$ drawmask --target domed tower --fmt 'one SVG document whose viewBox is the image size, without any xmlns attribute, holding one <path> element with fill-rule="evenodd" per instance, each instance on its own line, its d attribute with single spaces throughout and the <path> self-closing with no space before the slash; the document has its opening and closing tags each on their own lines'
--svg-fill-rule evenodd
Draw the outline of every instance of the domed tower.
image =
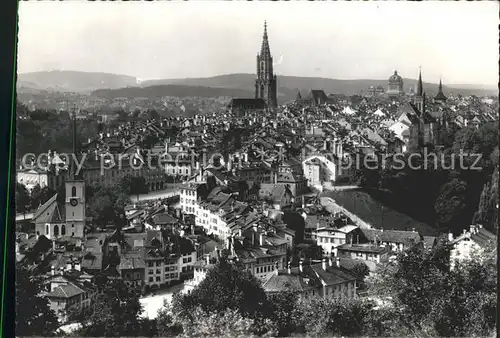
<svg viewBox="0 0 500 338">
<path fill-rule="evenodd" d="M 398 97 L 402 95 L 404 95 L 403 86 L 403 81 L 402 77 L 398 75 L 397 71 L 395 70 L 393 75 L 389 78 L 388 82 L 388 86 L 387 95 L 390 97 Z"/>
</svg>

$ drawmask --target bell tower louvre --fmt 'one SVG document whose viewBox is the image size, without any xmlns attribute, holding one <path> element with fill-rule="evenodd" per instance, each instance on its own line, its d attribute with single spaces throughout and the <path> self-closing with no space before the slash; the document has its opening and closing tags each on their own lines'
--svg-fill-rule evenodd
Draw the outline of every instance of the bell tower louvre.
<svg viewBox="0 0 500 338">
<path fill-rule="evenodd" d="M 264 26 L 264 31 L 260 54 L 257 55 L 257 78 L 255 84 L 255 98 L 265 100 L 269 108 L 273 108 L 277 107 L 277 78 L 275 74 L 273 74 L 273 59 L 270 50 L 267 32 L 267 24 L 265 21 Z"/>
</svg>

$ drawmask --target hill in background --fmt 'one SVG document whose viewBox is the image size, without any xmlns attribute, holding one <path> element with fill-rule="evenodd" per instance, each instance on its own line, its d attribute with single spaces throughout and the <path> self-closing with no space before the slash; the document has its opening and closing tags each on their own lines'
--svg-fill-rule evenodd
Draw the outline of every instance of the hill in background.
<svg viewBox="0 0 500 338">
<path fill-rule="evenodd" d="M 102 88 L 115 89 L 130 86 L 138 86 L 137 78 L 130 76 L 105 73 L 86 72 L 74 71 L 42 71 L 29 73 L 19 74 L 18 77 L 17 87 L 20 88 L 58 91 L 65 92 L 88 92 Z"/>
<path fill-rule="evenodd" d="M 94 92 L 96 96 L 113 97 L 146 97 L 177 96 L 181 97 L 192 96 L 204 97 L 215 96 L 254 97 L 255 74 L 230 74 L 205 78 L 165 79 L 140 81 L 136 78 L 131 76 L 102 73 L 93 73 L 74 71 L 50 71 L 19 74 L 18 79 L 18 87 L 19 91 L 32 90 L 46 90 L 66 92 Z M 344 94 L 349 95 L 358 94 L 372 86 L 382 85 L 386 88 L 387 80 L 373 80 L 369 79 L 345 80 L 311 77 L 278 76 L 278 98 L 281 103 L 295 99 L 298 90 L 304 96 L 312 89 L 322 89 L 328 94 Z M 452 92 L 467 95 L 472 94 L 480 96 L 485 95 L 497 95 L 497 89 L 489 86 L 459 85 L 444 86 L 445 94 Z M 428 95 L 434 95 L 438 89 L 438 84 L 424 83 L 424 89 Z M 405 91 L 416 87 L 417 79 L 404 79 Z M 110 90 L 118 90 L 114 94 Z"/>
<path fill-rule="evenodd" d="M 181 97 L 253 97 L 254 93 L 243 89 L 209 87 L 182 85 L 156 85 L 145 87 L 132 87 L 117 89 L 100 89 L 92 92 L 91 95 L 102 98 L 113 99 L 122 97 L 125 98 L 136 98 L 159 99 L 166 96 Z"/>
</svg>

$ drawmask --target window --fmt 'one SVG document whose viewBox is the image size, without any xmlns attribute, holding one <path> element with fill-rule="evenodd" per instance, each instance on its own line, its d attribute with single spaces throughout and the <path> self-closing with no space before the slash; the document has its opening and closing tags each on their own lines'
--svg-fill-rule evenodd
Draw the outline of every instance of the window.
<svg viewBox="0 0 500 338">
<path fill-rule="evenodd" d="M 149 277 L 148 281 L 149 279 L 149 282 L 153 282 L 153 277 Z"/>
<path fill-rule="evenodd" d="M 158 275 L 156 278 L 156 282 L 160 282 L 161 279 Z"/>
<path fill-rule="evenodd" d="M 72 188 L 72 197 L 76 197 L 76 188 L 74 185 Z"/>
<path fill-rule="evenodd" d="M 148 263 L 148 267 L 153 267 L 154 266 L 154 262 L 150 261 Z"/>
<path fill-rule="evenodd" d="M 58 225 L 55 225 L 53 229 L 54 235 L 54 236 L 58 236 L 59 234 L 59 229 Z"/>
<path fill-rule="evenodd" d="M 48 236 L 49 232 L 49 225 L 46 225 L 46 229 L 45 230 L 47 231 L 45 231 Z"/>
</svg>

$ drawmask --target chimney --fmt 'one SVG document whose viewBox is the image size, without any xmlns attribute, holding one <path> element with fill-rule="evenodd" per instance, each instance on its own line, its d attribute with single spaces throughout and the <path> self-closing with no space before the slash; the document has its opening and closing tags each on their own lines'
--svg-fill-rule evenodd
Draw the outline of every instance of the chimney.
<svg viewBox="0 0 500 338">
<path fill-rule="evenodd" d="M 415 228 L 412 228 L 412 232 L 416 232 Z"/>
<path fill-rule="evenodd" d="M 210 255 L 209 254 L 205 254 L 206 264 L 209 265 L 210 265 Z"/>
<path fill-rule="evenodd" d="M 191 234 L 194 235 L 195 233 L 195 228 L 193 224 L 191 226 Z"/>
<path fill-rule="evenodd" d="M 303 263 L 302 258 L 299 262 L 299 270 L 302 274 L 303 270 Z"/>
<path fill-rule="evenodd" d="M 476 232 L 476 226 L 474 225 L 470 225 L 470 232 L 471 234 L 475 234 Z"/>
<path fill-rule="evenodd" d="M 450 233 L 448 233 L 448 241 L 451 241 L 449 242 L 453 241 L 453 235 L 450 231 Z"/>
<path fill-rule="evenodd" d="M 244 162 L 247 163 L 248 161 L 248 152 L 246 152 L 242 155 L 244 155 Z"/>
<path fill-rule="evenodd" d="M 259 236 L 259 245 L 262 246 L 264 245 L 264 233 L 260 233 Z"/>
<path fill-rule="evenodd" d="M 332 256 L 329 256 L 329 265 L 330 267 L 333 266 L 333 261 Z"/>
<path fill-rule="evenodd" d="M 74 269 L 77 271 L 81 271 L 81 267 L 80 263 L 76 263 Z"/>
<path fill-rule="evenodd" d="M 382 226 L 380 229 L 380 232 L 383 232 L 384 230 Z"/>
<path fill-rule="evenodd" d="M 56 243 L 54 239 L 52 242 L 52 248 L 54 252 L 56 249 Z"/>
<path fill-rule="evenodd" d="M 71 271 L 73 268 L 72 263 L 70 262 L 68 262 L 66 266 L 66 271 Z"/>
<path fill-rule="evenodd" d="M 336 257 L 336 267 L 340 267 L 340 258 L 338 257 Z"/>
<path fill-rule="evenodd" d="M 54 276 L 55 274 L 55 267 L 53 266 L 51 266 L 51 275 Z"/>
<path fill-rule="evenodd" d="M 287 266 L 287 273 L 290 274 L 291 274 L 291 263 L 292 262 L 288 261 Z"/>
<path fill-rule="evenodd" d="M 239 236 L 242 237 L 243 236 L 241 227 L 239 230 Z"/>
<path fill-rule="evenodd" d="M 322 263 L 322 268 L 323 270 L 327 270 L 327 259 L 325 258 L 323 258 Z"/>
</svg>

